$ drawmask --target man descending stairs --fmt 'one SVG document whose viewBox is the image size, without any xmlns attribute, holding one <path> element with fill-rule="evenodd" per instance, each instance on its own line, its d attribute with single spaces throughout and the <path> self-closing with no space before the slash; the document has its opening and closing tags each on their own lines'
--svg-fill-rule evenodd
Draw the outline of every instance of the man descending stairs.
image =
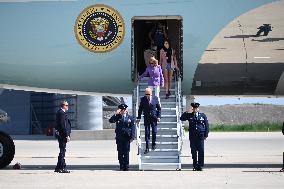
<svg viewBox="0 0 284 189">
<path fill-rule="evenodd" d="M 140 123 L 137 127 L 137 140 L 139 151 L 139 170 L 158 170 L 162 169 L 169 170 L 181 170 L 181 159 L 182 131 L 181 123 L 179 120 L 180 111 L 181 107 L 180 94 L 180 81 L 178 82 L 174 82 L 170 90 L 172 95 L 167 99 L 165 98 L 166 94 L 165 90 L 161 89 L 160 95 L 161 107 L 161 119 L 157 126 L 156 145 L 154 150 L 152 149 L 150 144 L 149 152 L 145 154 L 146 145 L 145 138 L 145 131 L 143 117 Z M 134 107 L 136 107 L 136 117 L 141 97 L 145 96 L 144 91 L 147 87 L 147 78 L 140 80 L 135 93 L 133 97 L 134 103 Z M 151 134 L 150 141 L 151 141 L 152 136 Z"/>
</svg>

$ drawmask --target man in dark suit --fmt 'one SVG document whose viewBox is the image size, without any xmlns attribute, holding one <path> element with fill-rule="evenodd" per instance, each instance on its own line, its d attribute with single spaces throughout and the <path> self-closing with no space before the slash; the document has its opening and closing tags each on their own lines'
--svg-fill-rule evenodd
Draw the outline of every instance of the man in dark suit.
<svg viewBox="0 0 284 189">
<path fill-rule="evenodd" d="M 61 101 L 60 106 L 62 107 L 57 111 L 56 118 L 56 123 L 55 130 L 55 134 L 58 140 L 59 144 L 60 153 L 59 153 L 57 165 L 54 172 L 63 173 L 69 173 L 71 172 L 66 169 L 65 157 L 66 147 L 66 143 L 70 141 L 71 125 L 69 118 L 68 120 L 68 116 L 66 113 L 68 110 L 68 102 L 66 101 Z"/>
<path fill-rule="evenodd" d="M 115 113 L 109 120 L 110 123 L 116 123 L 115 134 L 116 132 L 116 141 L 118 154 L 118 158 L 120 166 L 120 171 L 128 171 L 129 169 L 129 159 L 130 143 L 134 140 L 135 136 L 135 123 L 133 117 L 129 115 L 126 109 L 128 107 L 126 104 L 122 104 L 117 107 L 119 108 Z"/>
<path fill-rule="evenodd" d="M 189 122 L 189 135 L 190 145 L 193 162 L 193 170 L 196 171 L 202 171 L 202 167 L 204 166 L 204 141 L 208 136 L 209 130 L 209 126 L 207 118 L 205 114 L 199 112 L 199 103 L 191 103 L 192 108 L 192 112 L 190 114 L 188 111 L 183 113 L 180 118 L 181 121 L 185 121 L 188 120 Z M 198 156 L 197 158 L 197 154 L 198 152 Z"/>
<path fill-rule="evenodd" d="M 144 118 L 145 134 L 146 148 L 144 154 L 147 154 L 149 151 L 150 131 L 150 127 L 152 127 L 152 150 L 156 150 L 156 142 L 157 126 L 157 122 L 159 122 L 161 117 L 161 108 L 160 103 L 158 97 L 154 96 L 152 96 L 152 92 L 150 88 L 146 88 L 145 91 L 145 96 L 141 98 L 141 99 L 138 111 L 137 123 L 141 122 L 140 121 L 142 112 L 143 112 Z"/>
</svg>

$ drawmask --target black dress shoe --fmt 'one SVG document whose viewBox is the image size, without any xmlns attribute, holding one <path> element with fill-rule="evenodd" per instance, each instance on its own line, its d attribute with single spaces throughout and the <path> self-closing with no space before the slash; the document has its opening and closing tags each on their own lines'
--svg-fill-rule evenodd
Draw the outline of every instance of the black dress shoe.
<svg viewBox="0 0 284 189">
<path fill-rule="evenodd" d="M 152 148 L 152 150 L 155 150 L 156 149 L 156 145 L 153 145 Z"/>
<path fill-rule="evenodd" d="M 193 171 L 202 171 L 202 168 L 200 167 L 195 167 L 194 166 Z"/>
<path fill-rule="evenodd" d="M 149 149 L 147 147 L 144 152 L 144 154 L 145 154 L 149 153 Z"/>
<path fill-rule="evenodd" d="M 129 168 L 124 168 L 123 171 L 129 171 Z"/>
<path fill-rule="evenodd" d="M 61 171 L 62 173 L 62 169 L 55 169 L 54 172 L 60 173 Z"/>
<path fill-rule="evenodd" d="M 65 169 L 64 169 L 60 172 L 58 173 L 69 173 L 71 172 Z"/>
<path fill-rule="evenodd" d="M 202 167 L 198 167 L 197 166 L 196 171 L 202 171 Z"/>
</svg>

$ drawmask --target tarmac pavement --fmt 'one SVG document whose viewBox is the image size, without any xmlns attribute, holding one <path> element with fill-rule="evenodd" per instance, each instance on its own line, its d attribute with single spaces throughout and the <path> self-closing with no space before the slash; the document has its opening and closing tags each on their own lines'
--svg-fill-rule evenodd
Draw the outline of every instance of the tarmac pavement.
<svg viewBox="0 0 284 189">
<path fill-rule="evenodd" d="M 133 188 L 137 189 L 144 188 L 188 188 L 192 187 L 205 188 L 278 188 L 284 188 L 284 173 L 278 172 L 282 166 L 282 154 L 284 150 L 284 136 L 280 133 L 210 133 L 209 137 L 205 144 L 205 168 L 203 172 L 193 172 L 188 140 L 184 141 L 182 157 L 182 171 L 138 171 L 137 147 L 134 140 L 131 146 L 130 159 L 130 172 L 119 172 L 115 140 L 70 141 L 67 146 L 66 162 L 71 174 L 59 174 L 53 172 L 57 160 L 58 150 L 58 142 L 50 138 L 44 138 L 47 140 L 42 140 L 29 136 L 15 136 L 16 155 L 10 166 L 0 171 L 0 189 L 10 189 L 25 188 L 29 189 L 48 188 L 66 188 L 71 189 L 84 188 Z M 22 163 L 22 170 L 13 170 L 11 166 L 17 162 Z"/>
</svg>

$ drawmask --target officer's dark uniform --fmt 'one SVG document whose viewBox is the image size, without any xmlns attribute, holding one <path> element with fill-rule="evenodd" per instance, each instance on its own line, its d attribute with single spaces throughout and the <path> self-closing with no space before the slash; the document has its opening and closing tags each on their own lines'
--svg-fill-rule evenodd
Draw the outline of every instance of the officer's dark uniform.
<svg viewBox="0 0 284 189">
<path fill-rule="evenodd" d="M 209 130 L 209 126 L 207 118 L 205 114 L 197 112 L 196 115 L 194 113 L 190 113 L 185 112 L 181 115 L 180 120 L 183 121 L 189 120 L 189 136 L 191 151 L 193 162 L 193 170 L 201 171 L 203 166 L 204 166 L 204 141 L 208 136 Z M 191 103 L 192 108 L 198 108 L 200 104 L 198 103 Z M 198 158 L 197 155 L 197 151 L 198 153 Z"/>
<path fill-rule="evenodd" d="M 65 157 L 66 147 L 67 139 L 68 135 L 70 138 L 71 128 L 71 124 L 67 114 L 61 109 L 59 109 L 56 115 L 56 124 L 55 128 L 56 130 L 56 134 L 57 140 L 58 138 L 60 152 L 58 156 L 58 160 L 57 165 L 55 169 L 55 172 L 70 172 L 65 169 L 66 168 Z"/>
<path fill-rule="evenodd" d="M 156 146 L 157 123 L 157 119 L 160 118 L 161 118 L 161 106 L 158 97 L 154 96 L 151 96 L 151 101 L 145 96 L 141 98 L 141 99 L 138 111 L 138 115 L 137 119 L 141 119 L 141 115 L 143 111 L 144 116 L 145 136 L 146 147 L 145 154 L 149 152 L 150 132 L 150 127 L 152 127 L 152 149 L 155 150 Z"/>
<path fill-rule="evenodd" d="M 115 134 L 116 132 L 116 141 L 118 154 L 118 158 L 120 166 L 120 170 L 128 171 L 129 167 L 129 158 L 130 144 L 130 140 L 134 140 L 135 136 L 135 123 L 133 117 L 127 114 L 124 116 L 120 114 L 114 114 L 109 120 L 110 123 L 116 123 Z M 124 104 L 122 104 L 117 107 L 120 109 L 126 109 L 128 105 Z"/>
</svg>

